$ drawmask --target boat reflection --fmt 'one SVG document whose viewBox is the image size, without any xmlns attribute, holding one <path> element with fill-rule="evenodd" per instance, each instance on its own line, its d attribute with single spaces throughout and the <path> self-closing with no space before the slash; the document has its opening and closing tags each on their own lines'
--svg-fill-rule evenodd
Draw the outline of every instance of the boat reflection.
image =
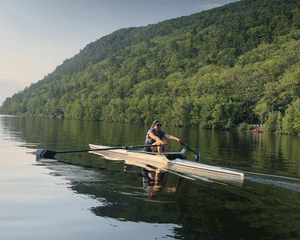
<svg viewBox="0 0 300 240">
<path fill-rule="evenodd" d="M 59 163 L 55 164 L 45 163 L 50 168 L 56 172 L 70 181 L 70 188 L 75 192 L 99 201 L 98 206 L 93 207 L 89 210 L 98 217 L 111 218 L 128 222 L 141 222 L 157 224 L 164 223 L 178 225 L 173 230 L 175 239 L 240 239 L 299 239 L 300 220 L 300 192 L 265 182 L 260 182 L 261 176 L 254 181 L 255 176 L 246 181 L 243 187 L 232 186 L 184 178 L 168 172 L 168 177 L 157 169 L 147 169 L 148 173 L 152 170 L 160 173 L 162 189 L 158 189 L 153 186 L 147 186 L 147 192 L 143 187 L 143 176 L 141 167 L 127 165 L 125 172 L 123 164 L 97 158 L 97 166 L 103 164 L 100 170 L 93 168 L 83 168 L 79 166 Z M 93 154 L 88 158 L 83 158 L 87 165 L 93 163 Z M 178 182 L 179 186 L 173 194 L 167 190 L 176 187 Z M 300 186 L 299 182 L 293 182 L 294 186 Z M 106 164 L 109 168 L 103 168 Z M 284 181 L 288 187 L 288 181 Z M 107 165 L 108 162 L 113 164 Z"/>
</svg>

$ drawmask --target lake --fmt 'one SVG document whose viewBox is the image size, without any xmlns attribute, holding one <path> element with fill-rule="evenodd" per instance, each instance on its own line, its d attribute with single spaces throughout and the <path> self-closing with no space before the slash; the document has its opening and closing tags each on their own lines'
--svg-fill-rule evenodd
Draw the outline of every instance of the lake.
<svg viewBox="0 0 300 240">
<path fill-rule="evenodd" d="M 160 191 L 155 197 L 149 198 L 143 187 L 141 171 L 138 167 L 125 168 L 123 164 L 103 159 L 99 156 L 87 153 L 56 154 L 57 161 L 36 161 L 35 153 L 36 149 L 66 150 L 87 149 L 89 143 L 112 146 L 143 145 L 148 126 L 58 119 L 31 118 L 0 116 L 0 213 L 0 239 L 57 239 L 111 239 L 200 239 L 204 240 L 221 239 L 239 240 L 254 239 L 300 239 L 300 137 L 262 134 L 254 134 L 185 128 L 162 127 L 167 132 L 180 138 L 194 150 L 201 152 L 201 159 L 203 163 L 237 169 L 245 173 L 245 184 L 241 187 L 225 185 L 197 180 L 181 179 L 177 176 L 170 174 L 167 185 L 171 188 L 181 181 L 177 192 Z M 176 151 L 181 150 L 181 146 L 175 142 L 170 142 L 170 149 Z M 187 157 L 193 161 L 193 156 L 190 152 Z"/>
</svg>

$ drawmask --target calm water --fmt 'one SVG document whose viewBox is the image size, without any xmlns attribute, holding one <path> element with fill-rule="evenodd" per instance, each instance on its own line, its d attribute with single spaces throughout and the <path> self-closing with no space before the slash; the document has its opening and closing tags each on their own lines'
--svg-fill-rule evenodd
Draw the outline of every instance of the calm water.
<svg viewBox="0 0 300 240">
<path fill-rule="evenodd" d="M 132 125 L 34 118 L 25 118 L 0 116 L 0 239 L 145 239 L 201 239 L 205 240 L 216 239 L 300 239 L 300 137 L 263 135 L 176 128 L 165 128 L 166 131 L 179 137 L 193 149 L 201 152 L 203 163 L 238 169 L 245 172 L 245 183 L 243 187 L 234 187 L 184 179 L 177 193 L 160 192 L 156 198 L 149 198 L 142 187 L 141 169 L 129 167 L 125 173 L 123 164 L 108 161 L 89 153 L 60 154 L 55 157 L 60 161 L 44 162 L 36 162 L 34 153 L 36 149 L 68 150 L 73 149 L 86 149 L 88 143 L 102 144 L 111 146 L 142 145 L 148 127 Z M 170 175 L 167 186 L 175 186 L 180 177 Z M 180 144 L 171 143 L 172 150 L 181 150 Z M 187 156 L 193 161 L 193 155 Z"/>
</svg>

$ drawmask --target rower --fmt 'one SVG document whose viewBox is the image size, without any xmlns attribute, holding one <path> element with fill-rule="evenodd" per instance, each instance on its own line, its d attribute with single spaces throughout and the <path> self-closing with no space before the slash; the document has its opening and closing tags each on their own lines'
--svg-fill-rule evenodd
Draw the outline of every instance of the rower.
<svg viewBox="0 0 300 240">
<path fill-rule="evenodd" d="M 168 134 L 164 131 L 160 129 L 162 125 L 158 120 L 154 120 L 151 126 L 149 131 L 147 132 L 145 144 L 147 146 L 145 149 L 145 151 L 152 152 L 157 152 L 159 153 L 164 152 L 168 152 L 168 146 L 166 140 L 163 140 L 163 138 L 166 138 L 170 140 L 174 140 L 180 143 L 181 141 L 180 139 L 174 136 Z"/>
</svg>

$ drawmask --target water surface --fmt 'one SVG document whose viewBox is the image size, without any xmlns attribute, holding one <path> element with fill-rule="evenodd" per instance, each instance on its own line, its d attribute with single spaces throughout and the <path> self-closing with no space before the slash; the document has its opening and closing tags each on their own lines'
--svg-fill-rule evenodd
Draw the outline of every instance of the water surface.
<svg viewBox="0 0 300 240">
<path fill-rule="evenodd" d="M 125 170 L 123 164 L 102 159 L 98 156 L 86 153 L 61 154 L 56 156 L 57 162 L 36 162 L 34 153 L 37 148 L 59 150 L 86 149 L 88 143 L 102 144 L 111 146 L 142 145 L 147 131 L 147 126 L 36 118 L 27 118 L 0 116 L 0 199 L 1 203 L 0 208 L 0 239 L 205 239 L 300 239 L 300 169 L 299 138 L 288 136 L 258 135 L 239 133 L 164 127 L 166 131 L 179 137 L 195 150 L 200 151 L 204 163 L 238 169 L 245 172 L 245 183 L 243 187 L 237 187 L 184 179 L 177 193 L 159 192 L 155 198 L 149 198 L 142 186 L 141 169 L 132 167 Z M 175 186 L 180 178 L 170 174 L 166 188 Z M 170 147 L 174 150 L 180 150 L 181 146 L 173 142 Z M 193 155 L 189 153 L 188 158 L 193 160 Z"/>
</svg>

